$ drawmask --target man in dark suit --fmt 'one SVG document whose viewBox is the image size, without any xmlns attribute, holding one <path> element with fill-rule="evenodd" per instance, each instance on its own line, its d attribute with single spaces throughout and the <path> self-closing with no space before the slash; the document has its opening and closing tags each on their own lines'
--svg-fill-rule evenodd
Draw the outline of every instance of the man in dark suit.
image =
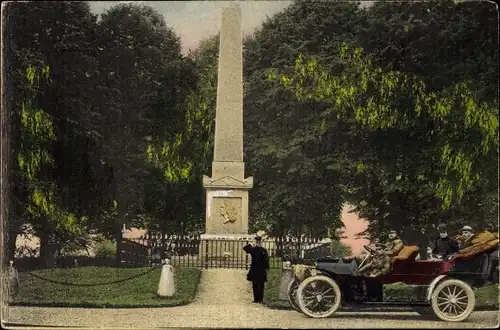
<svg viewBox="0 0 500 330">
<path fill-rule="evenodd" d="M 251 255 L 251 263 L 249 271 L 247 275 L 247 280 L 251 281 L 253 289 L 254 303 L 262 303 L 264 295 L 264 284 L 267 280 L 267 272 L 269 268 L 269 261 L 268 252 L 262 245 L 262 237 L 256 236 L 254 245 L 250 244 L 243 247 L 243 250 L 247 253 Z"/>
</svg>

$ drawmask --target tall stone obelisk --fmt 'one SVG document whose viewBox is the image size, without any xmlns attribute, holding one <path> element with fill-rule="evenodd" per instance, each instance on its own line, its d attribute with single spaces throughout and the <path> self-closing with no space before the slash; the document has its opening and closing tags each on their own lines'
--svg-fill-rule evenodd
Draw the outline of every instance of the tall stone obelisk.
<svg viewBox="0 0 500 330">
<path fill-rule="evenodd" d="M 245 178 L 244 173 L 243 148 L 243 65 L 242 46 L 241 13 L 237 5 L 227 8 L 223 8 L 221 17 L 218 74 L 217 100 L 216 111 L 214 157 L 212 164 L 212 177 L 203 176 L 203 185 L 206 190 L 206 225 L 204 238 L 217 239 L 223 237 L 227 239 L 238 236 L 243 237 L 248 235 L 248 212 L 249 190 L 253 185 L 253 177 Z"/>
</svg>

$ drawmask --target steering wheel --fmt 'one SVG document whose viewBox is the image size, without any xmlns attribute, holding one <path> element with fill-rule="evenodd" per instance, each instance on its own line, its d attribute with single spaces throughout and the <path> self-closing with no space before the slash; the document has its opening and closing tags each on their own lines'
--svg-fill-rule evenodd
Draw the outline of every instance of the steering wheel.
<svg viewBox="0 0 500 330">
<path fill-rule="evenodd" d="M 372 255 L 375 251 L 367 246 L 364 246 L 364 247 L 368 252 L 368 253 L 363 260 L 358 266 L 358 270 L 361 269 L 366 262 L 368 260 L 369 260 Z"/>
</svg>

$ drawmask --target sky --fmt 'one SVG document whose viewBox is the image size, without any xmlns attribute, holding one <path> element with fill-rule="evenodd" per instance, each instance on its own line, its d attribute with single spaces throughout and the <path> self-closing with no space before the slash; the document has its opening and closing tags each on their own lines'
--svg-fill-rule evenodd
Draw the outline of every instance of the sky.
<svg viewBox="0 0 500 330">
<path fill-rule="evenodd" d="M 255 28 L 259 28 L 268 16 L 270 17 L 282 10 L 292 3 L 292 1 L 90 1 L 91 11 L 96 14 L 100 14 L 114 5 L 121 3 L 141 3 L 152 7 L 164 16 L 166 23 L 174 29 L 181 38 L 184 53 L 186 51 L 196 48 L 200 41 L 206 38 L 218 34 L 219 26 L 221 8 L 229 6 L 233 2 L 238 2 L 241 9 L 242 17 L 242 30 L 245 35 L 250 34 Z"/>
<path fill-rule="evenodd" d="M 166 23 L 172 27 L 181 38 L 183 50 L 186 54 L 189 49 L 195 49 L 200 41 L 206 38 L 217 34 L 219 30 L 220 16 L 221 8 L 230 6 L 232 2 L 238 2 L 241 9 L 242 17 L 242 30 L 245 35 L 250 33 L 255 29 L 260 27 L 267 17 L 270 17 L 286 8 L 293 1 L 90 1 L 92 13 L 100 14 L 114 5 L 121 3 L 140 3 L 151 6 L 164 16 Z M 363 248 L 361 247 L 369 242 L 362 239 L 355 239 L 355 235 L 366 228 L 366 222 L 360 219 L 354 214 L 348 212 L 348 206 L 342 212 L 342 218 L 345 225 L 345 234 L 347 237 L 343 242 L 352 246 L 354 254 L 358 254 Z M 365 5 L 370 5 L 371 1 L 362 3 Z"/>
</svg>

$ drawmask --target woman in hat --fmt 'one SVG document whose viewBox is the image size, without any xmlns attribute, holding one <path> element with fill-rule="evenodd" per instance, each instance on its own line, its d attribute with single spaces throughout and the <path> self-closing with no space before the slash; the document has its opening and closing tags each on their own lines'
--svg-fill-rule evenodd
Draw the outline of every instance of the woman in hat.
<svg viewBox="0 0 500 330">
<path fill-rule="evenodd" d="M 450 237 L 448 235 L 447 229 L 445 224 L 441 224 L 438 226 L 439 236 L 435 241 L 434 246 L 432 252 L 434 256 L 438 259 L 445 259 L 450 256 L 456 253 L 459 249 L 459 245 L 457 241 Z"/>
<path fill-rule="evenodd" d="M 264 284 L 267 280 L 267 272 L 269 268 L 269 261 L 268 252 L 262 245 L 262 237 L 265 235 L 261 232 L 258 232 L 253 245 L 249 244 L 243 247 L 243 250 L 247 253 L 251 255 L 251 263 L 249 271 L 247 275 L 247 280 L 252 282 L 253 293 L 254 299 L 253 303 L 262 303 L 264 295 Z"/>
</svg>

